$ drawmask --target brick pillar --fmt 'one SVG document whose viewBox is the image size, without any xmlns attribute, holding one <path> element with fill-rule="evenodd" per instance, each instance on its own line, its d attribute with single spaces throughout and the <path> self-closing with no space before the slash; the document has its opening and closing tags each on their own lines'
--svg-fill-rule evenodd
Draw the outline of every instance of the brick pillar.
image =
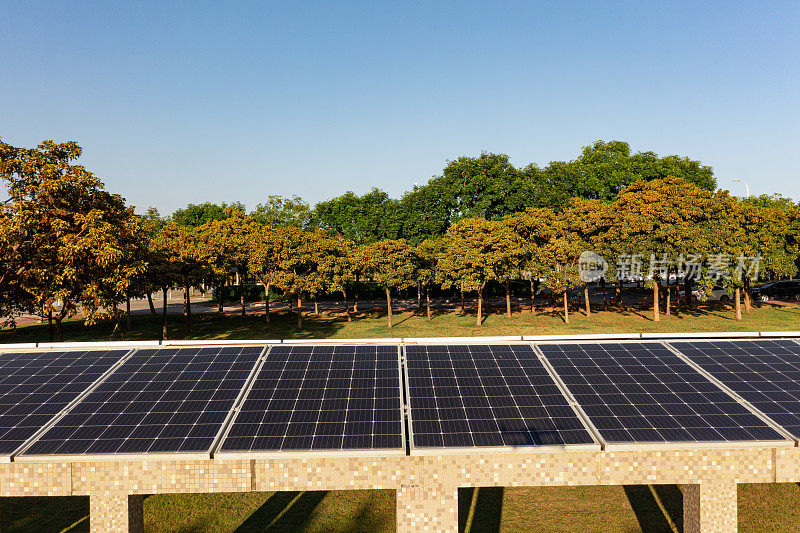
<svg viewBox="0 0 800 533">
<path fill-rule="evenodd" d="M 705 483 L 690 485 L 683 485 L 684 532 L 689 533 L 735 533 L 738 527 L 737 514 L 737 487 L 735 482 L 723 482 L 721 483 Z"/>
<path fill-rule="evenodd" d="M 95 533 L 143 533 L 143 507 L 144 495 L 130 495 L 123 493 L 107 492 L 100 491 L 90 495 L 90 532 Z"/>
<path fill-rule="evenodd" d="M 410 484 L 401 486 L 397 493 L 396 507 L 397 511 L 397 533 L 426 532 L 458 532 L 458 490 L 456 486 L 450 487 L 439 485 L 423 485 Z"/>
</svg>

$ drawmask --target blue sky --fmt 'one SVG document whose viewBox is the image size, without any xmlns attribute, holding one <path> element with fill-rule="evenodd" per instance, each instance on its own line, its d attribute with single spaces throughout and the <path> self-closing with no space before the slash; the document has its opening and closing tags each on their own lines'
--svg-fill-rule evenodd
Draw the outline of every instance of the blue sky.
<svg viewBox="0 0 800 533">
<path fill-rule="evenodd" d="M 515 3 L 421 2 L 232 3 L 162 2 L 132 4 L 105 2 L 49 3 L 0 2 L 0 138 L 14 145 L 36 145 L 41 139 L 76 140 L 85 148 L 81 162 L 137 207 L 156 206 L 164 214 L 191 202 L 240 200 L 251 207 L 270 194 L 298 195 L 312 203 L 352 190 L 361 193 L 376 185 L 395 196 L 440 172 L 448 160 L 487 151 L 507 153 L 516 165 L 572 159 L 595 139 L 629 141 L 634 149 L 688 155 L 713 166 L 720 186 L 743 195 L 743 186 L 730 181 L 733 176 L 749 180 L 753 194 L 776 193 L 800 199 L 800 2 Z"/>
</svg>

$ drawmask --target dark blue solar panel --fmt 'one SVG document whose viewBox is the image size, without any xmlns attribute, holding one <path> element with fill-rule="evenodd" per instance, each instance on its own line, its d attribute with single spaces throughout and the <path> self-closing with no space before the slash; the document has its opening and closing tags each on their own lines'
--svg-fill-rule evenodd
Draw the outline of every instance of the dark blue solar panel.
<svg viewBox="0 0 800 533">
<path fill-rule="evenodd" d="M 393 449 L 403 449 L 400 375 L 398 350 L 397 346 L 280 346 L 272 348 L 220 447 L 221 452 L 258 451 Z"/>
<path fill-rule="evenodd" d="M 50 429 L 30 446 L 22 455 L 51 455 L 141 453 L 208 452 L 263 350 L 259 347 L 226 347 L 218 348 L 144 349 L 136 352 L 100 385 L 77 404 Z"/>
<path fill-rule="evenodd" d="M 539 347 L 602 436 L 608 443 L 654 442 L 741 441 L 768 441 L 785 440 L 780 434 L 660 343 L 539 344 Z"/>
<path fill-rule="evenodd" d="M 669 343 L 706 371 L 789 432 L 796 437 L 800 437 L 800 345 L 790 340 L 770 340 L 687 342 L 675 342 Z"/>
<path fill-rule="evenodd" d="M 406 358 L 413 443 L 415 448 L 436 447 L 526 446 L 549 445 L 589 444 L 594 442 L 579 418 L 530 346 L 526 345 L 469 345 L 457 346 L 430 345 L 406 347 Z"/>
<path fill-rule="evenodd" d="M 0 354 L 0 454 L 10 454 L 57 415 L 124 356 L 129 350 L 100 350 L 96 351 L 58 351 L 15 353 Z"/>
</svg>

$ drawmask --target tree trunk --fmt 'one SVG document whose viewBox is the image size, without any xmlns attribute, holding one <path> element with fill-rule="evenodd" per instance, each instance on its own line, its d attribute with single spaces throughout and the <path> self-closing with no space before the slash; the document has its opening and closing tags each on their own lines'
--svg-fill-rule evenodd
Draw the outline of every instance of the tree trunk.
<svg viewBox="0 0 800 533">
<path fill-rule="evenodd" d="M 52 305 L 49 306 L 48 315 L 48 321 L 49 341 L 54 343 L 54 339 L 53 318 Z"/>
<path fill-rule="evenodd" d="M 427 320 L 430 321 L 431 319 L 431 315 L 430 294 L 430 285 L 429 283 L 426 287 L 426 304 Z"/>
<path fill-rule="evenodd" d="M 224 285 L 222 285 L 218 287 L 218 314 L 223 316 L 224 312 L 223 290 L 223 289 Z"/>
<path fill-rule="evenodd" d="M 347 319 L 348 322 L 351 322 L 352 320 L 349 307 L 347 294 L 343 284 L 342 292 L 345 306 L 345 312 Z"/>
<path fill-rule="evenodd" d="M 354 300 L 353 311 L 354 313 L 358 313 L 358 293 L 359 281 L 360 275 L 359 277 L 359 272 L 355 272 L 355 278 L 353 290 L 354 296 Z"/>
<path fill-rule="evenodd" d="M 751 307 L 750 288 L 750 281 L 748 277 L 744 277 L 744 293 L 745 313 L 750 314 Z"/>
<path fill-rule="evenodd" d="M 303 321 L 302 308 L 300 304 L 300 299 L 298 296 L 298 305 L 296 310 L 297 318 L 297 326 L 298 330 L 302 330 L 303 326 Z"/>
<path fill-rule="evenodd" d="M 532 275 L 530 281 L 529 279 L 530 285 L 530 312 L 532 315 L 535 314 L 535 287 L 533 277 Z"/>
<path fill-rule="evenodd" d="M 58 315 L 54 317 L 55 327 L 58 339 L 59 342 L 63 342 L 63 335 L 62 322 L 63 318 Z"/>
<path fill-rule="evenodd" d="M 167 340 L 167 312 L 168 290 L 165 286 L 163 289 L 162 320 L 161 341 Z"/>
<path fill-rule="evenodd" d="M 390 290 L 388 286 L 385 287 L 387 303 L 388 317 L 388 327 L 392 329 L 392 310 L 391 301 Z"/>
<path fill-rule="evenodd" d="M 191 332 L 192 324 L 191 304 L 190 297 L 190 287 L 187 285 L 185 288 L 185 300 L 186 318 L 187 330 Z"/>
<path fill-rule="evenodd" d="M 157 316 L 157 313 L 155 309 L 154 304 L 152 297 L 152 295 L 149 291 L 147 294 L 147 298 L 150 310 L 152 316 Z"/>
<path fill-rule="evenodd" d="M 659 283 L 657 279 L 653 277 L 653 297 L 654 301 L 653 310 L 653 318 L 654 322 L 660 322 L 660 312 L 659 289 Z"/>
<path fill-rule="evenodd" d="M 584 290 L 585 310 L 586 316 L 589 317 L 591 316 L 591 310 L 590 306 L 589 291 L 588 284 L 587 282 L 584 286 Z"/>
<path fill-rule="evenodd" d="M 600 285 L 603 298 L 603 312 L 607 311 L 607 298 L 606 285 L 605 278 L 601 277 L 600 281 Z"/>
<path fill-rule="evenodd" d="M 261 282 L 265 290 L 265 322 L 270 323 L 270 300 L 269 293 L 270 283 L 265 283 Z"/>
<path fill-rule="evenodd" d="M 671 316 L 671 292 L 672 288 L 670 283 L 669 272 L 669 268 L 668 271 L 666 284 L 665 305 L 665 316 Z"/>
<path fill-rule="evenodd" d="M 314 313 L 315 317 L 317 317 L 319 316 L 318 305 L 318 301 L 316 297 L 315 296 L 314 303 Z"/>
<path fill-rule="evenodd" d="M 624 300 L 623 299 L 622 282 L 617 279 L 616 287 L 615 292 L 616 290 L 616 305 L 621 309 L 625 310 Z"/>
<path fill-rule="evenodd" d="M 297 309 L 299 312 L 302 308 L 302 301 L 300 296 L 298 296 L 297 299 Z"/>
<path fill-rule="evenodd" d="M 465 306 L 464 291 L 462 287 L 461 292 L 461 299 L 460 314 L 463 315 L 465 314 Z"/>
<path fill-rule="evenodd" d="M 510 282 L 507 278 L 505 281 L 506 309 L 506 314 L 507 318 L 511 318 L 512 316 L 511 298 L 510 293 Z"/>
<path fill-rule="evenodd" d="M 244 292 L 244 276 L 240 274 L 239 279 L 240 299 L 241 311 L 241 315 L 244 316 L 246 315 L 245 299 Z"/>
<path fill-rule="evenodd" d="M 126 314 L 127 330 L 130 331 L 131 329 L 131 307 L 130 296 L 126 296 Z"/>
<path fill-rule="evenodd" d="M 478 287 L 477 298 L 477 321 L 476 325 L 481 327 L 482 323 L 483 301 L 483 288 L 485 283 L 483 283 Z"/>
<path fill-rule="evenodd" d="M 742 320 L 741 297 L 741 289 L 737 286 L 735 289 L 735 304 L 736 316 L 736 320 Z"/>
<path fill-rule="evenodd" d="M 418 280 L 417 285 L 417 309 L 421 309 L 422 305 L 422 284 Z"/>
<path fill-rule="evenodd" d="M 564 319 L 565 323 L 569 323 L 568 299 L 568 291 L 565 290 L 563 294 Z"/>
</svg>

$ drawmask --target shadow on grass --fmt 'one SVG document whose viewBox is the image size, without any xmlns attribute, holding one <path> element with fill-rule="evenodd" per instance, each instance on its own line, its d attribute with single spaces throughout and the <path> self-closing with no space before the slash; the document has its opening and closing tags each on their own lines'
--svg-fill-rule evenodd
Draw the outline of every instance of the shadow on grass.
<svg viewBox="0 0 800 533">
<path fill-rule="evenodd" d="M 638 521 L 642 531 L 649 532 L 661 532 L 670 533 L 683 530 L 683 498 L 680 489 L 675 485 L 625 485 L 624 490 Z"/>
<path fill-rule="evenodd" d="M 313 511 L 326 496 L 328 491 L 313 491 L 295 492 L 276 492 L 241 524 L 235 531 L 239 533 L 270 531 L 302 531 L 309 520 Z"/>
<path fill-rule="evenodd" d="M 474 533 L 483 532 L 490 533 L 499 531 L 501 523 L 504 487 L 483 487 L 481 488 L 466 488 L 458 490 L 458 524 L 459 532 L 469 532 Z M 474 501 L 475 500 L 474 510 L 470 522 L 470 511 Z"/>
<path fill-rule="evenodd" d="M 4 533 L 28 532 L 32 531 L 43 532 L 57 532 L 66 531 L 70 533 L 89 532 L 89 498 L 84 496 L 65 496 L 63 497 L 10 497 L 0 498 L 0 530 Z"/>
</svg>

